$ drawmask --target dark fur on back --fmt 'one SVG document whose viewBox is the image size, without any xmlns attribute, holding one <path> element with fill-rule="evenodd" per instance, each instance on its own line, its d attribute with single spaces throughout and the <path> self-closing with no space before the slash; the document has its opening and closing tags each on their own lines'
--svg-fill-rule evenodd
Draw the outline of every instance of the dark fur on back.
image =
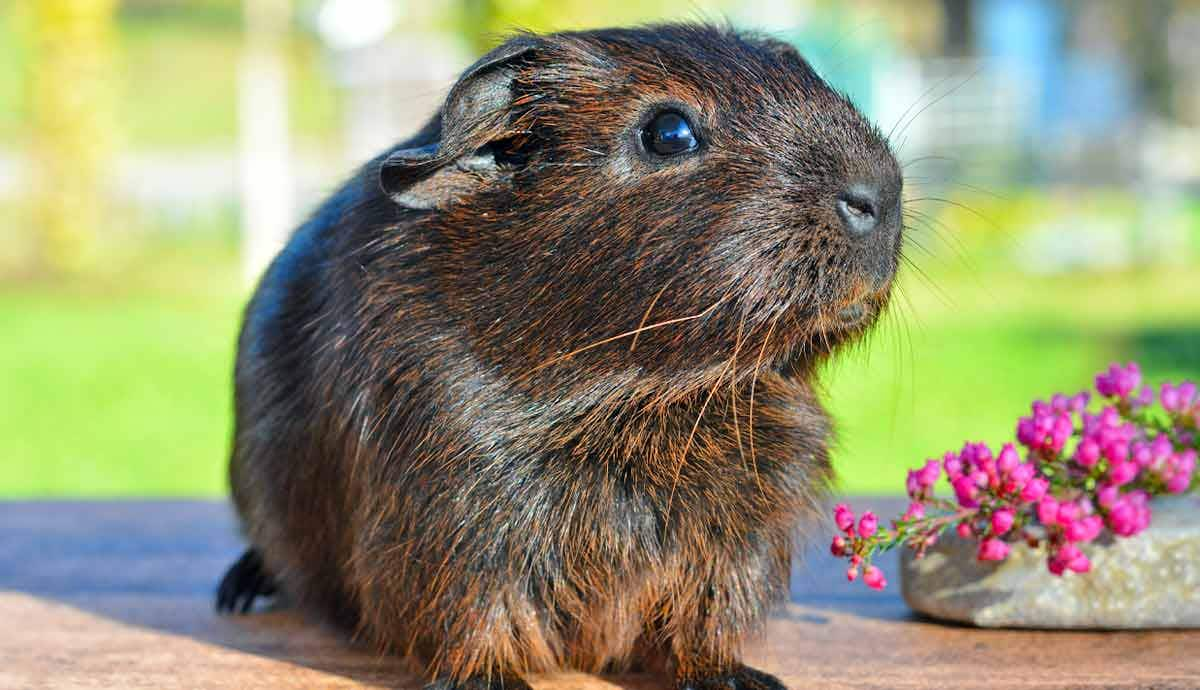
<svg viewBox="0 0 1200 690">
<path fill-rule="evenodd" d="M 746 687 L 772 687 L 770 677 L 738 666 L 740 645 L 786 595 L 794 531 L 818 509 L 829 481 L 830 424 L 814 393 L 813 368 L 839 344 L 859 335 L 885 306 L 898 255 L 898 230 L 858 240 L 843 232 L 833 209 L 840 190 L 857 179 L 885 180 L 899 195 L 899 170 L 883 138 L 788 45 L 717 27 L 675 26 L 518 37 L 469 69 L 440 112 L 417 136 L 368 164 L 301 227 L 267 272 L 246 312 L 236 370 L 237 431 L 231 466 L 232 491 L 250 543 L 279 587 L 302 607 L 353 630 L 382 649 L 412 657 L 429 676 L 463 684 L 564 667 L 598 670 L 658 659 L 684 684 L 741 672 Z M 702 143 L 698 153 L 672 162 L 649 158 L 636 146 L 642 126 L 665 107 L 688 115 Z M 843 316 L 853 304 L 866 316 L 856 321 Z"/>
</svg>

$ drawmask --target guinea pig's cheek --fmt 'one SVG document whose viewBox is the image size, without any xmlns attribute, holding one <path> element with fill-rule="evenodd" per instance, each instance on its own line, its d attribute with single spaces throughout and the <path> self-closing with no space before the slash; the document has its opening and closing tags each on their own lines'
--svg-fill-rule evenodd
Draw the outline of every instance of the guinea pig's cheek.
<svg viewBox="0 0 1200 690">
<path fill-rule="evenodd" d="M 746 289 L 757 287 L 764 289 L 761 283 L 779 283 L 784 276 L 777 263 L 762 255 L 760 243 L 756 243 L 749 237 L 750 233 L 739 233 L 724 237 L 715 243 L 706 253 L 704 261 L 726 278 L 728 283 L 740 285 Z M 692 266 L 692 270 L 698 270 L 700 266 Z"/>
<path fill-rule="evenodd" d="M 607 165 L 604 166 L 604 170 L 611 179 L 623 183 L 627 183 L 635 181 L 636 177 L 634 166 L 634 162 L 630 157 L 622 155 L 610 156 Z"/>
<path fill-rule="evenodd" d="M 893 252 L 876 249 L 867 253 L 862 262 L 862 269 L 863 277 L 871 292 L 884 292 L 889 289 L 897 268 L 897 260 Z"/>
</svg>

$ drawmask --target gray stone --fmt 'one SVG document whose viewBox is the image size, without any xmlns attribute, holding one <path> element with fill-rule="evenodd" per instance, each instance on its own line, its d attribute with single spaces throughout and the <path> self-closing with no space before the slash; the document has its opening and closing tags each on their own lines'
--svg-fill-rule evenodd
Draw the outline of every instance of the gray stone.
<svg viewBox="0 0 1200 690">
<path fill-rule="evenodd" d="M 987 627 L 1101 629 L 1200 628 L 1200 504 L 1193 497 L 1163 499 L 1153 503 L 1153 526 L 1138 536 L 1126 539 L 1105 537 L 1082 548 L 1094 564 L 1090 573 L 1055 576 L 1047 572 L 1044 553 L 1016 543 L 1007 559 L 998 563 L 982 563 L 975 558 L 976 543 L 964 540 L 949 532 L 920 560 L 907 549 L 901 560 L 901 588 L 909 607 L 930 617 Z"/>
</svg>

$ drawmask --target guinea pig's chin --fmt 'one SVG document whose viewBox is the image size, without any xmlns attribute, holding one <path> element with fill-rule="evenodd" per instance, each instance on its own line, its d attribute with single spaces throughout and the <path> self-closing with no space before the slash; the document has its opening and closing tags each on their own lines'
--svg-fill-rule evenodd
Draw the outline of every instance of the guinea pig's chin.
<svg viewBox="0 0 1200 690">
<path fill-rule="evenodd" d="M 834 315 L 834 319 L 838 325 L 847 328 L 852 328 L 859 325 L 868 320 L 872 313 L 871 307 L 863 301 L 859 301 L 843 308 Z"/>
<path fill-rule="evenodd" d="M 841 340 L 852 338 L 872 325 L 878 318 L 886 303 L 886 292 L 868 294 L 830 307 L 819 317 L 817 325 L 818 337 L 828 338 L 835 337 Z"/>
</svg>

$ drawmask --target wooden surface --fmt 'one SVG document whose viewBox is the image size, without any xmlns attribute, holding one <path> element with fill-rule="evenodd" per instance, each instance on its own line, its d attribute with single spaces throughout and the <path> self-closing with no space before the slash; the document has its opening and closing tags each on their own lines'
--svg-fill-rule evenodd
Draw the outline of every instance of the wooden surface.
<svg viewBox="0 0 1200 690">
<path fill-rule="evenodd" d="M 0 503 L 0 688 L 295 688 L 420 687 L 396 662 L 353 649 L 335 634 L 306 623 L 286 610 L 225 619 L 212 613 L 212 591 L 224 568 L 242 551 L 230 511 L 222 502 Z M 766 639 L 752 648 L 749 661 L 780 676 L 791 688 L 1023 688 L 1200 688 L 1200 633 L 1177 631 L 1137 633 L 1069 633 L 980 630 L 915 619 L 900 599 L 897 583 L 881 594 L 844 583 L 836 562 L 823 555 L 826 539 L 821 537 L 793 578 L 793 599 L 771 623 Z M 663 687 L 663 680 L 652 676 L 603 677 L 571 674 L 530 679 L 536 690 L 623 688 L 635 690 Z M 883 564 L 894 580 L 898 573 L 892 561 Z"/>
</svg>

